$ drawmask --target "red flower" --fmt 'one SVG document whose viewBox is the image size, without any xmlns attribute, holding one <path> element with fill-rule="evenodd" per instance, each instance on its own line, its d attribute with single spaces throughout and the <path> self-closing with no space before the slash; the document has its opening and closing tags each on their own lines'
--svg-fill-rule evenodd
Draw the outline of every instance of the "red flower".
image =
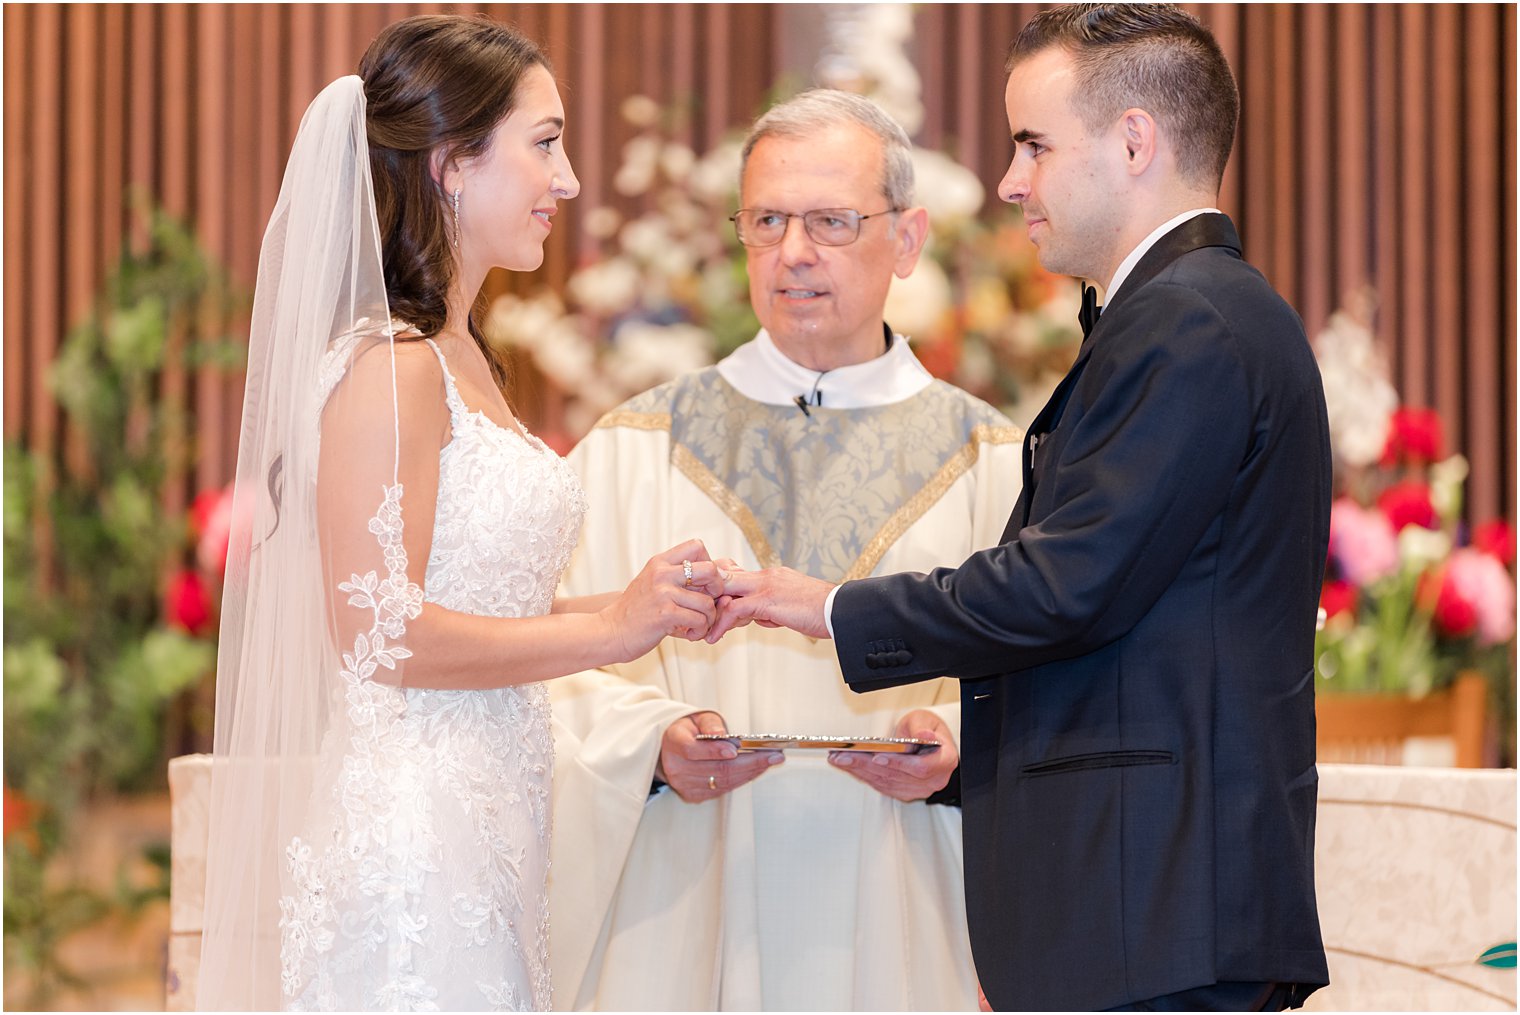
<svg viewBox="0 0 1520 1015">
<path fill-rule="evenodd" d="M 1394 412 L 1390 420 L 1388 436 L 1381 462 L 1385 467 L 1400 464 L 1427 465 L 1441 457 L 1443 443 L 1441 419 L 1438 413 L 1431 409 L 1400 408 Z"/>
<path fill-rule="evenodd" d="M 915 345 L 915 352 L 924 368 L 934 376 L 941 379 L 950 379 L 954 377 L 962 356 L 962 344 L 959 333 L 952 328 L 946 327 L 938 329 L 938 334 L 921 345 Z"/>
<path fill-rule="evenodd" d="M 1493 520 L 1477 527 L 1472 534 L 1472 545 L 1479 550 L 1494 557 L 1507 566 L 1516 560 L 1516 532 L 1503 520 Z"/>
<path fill-rule="evenodd" d="M 8 785 L 3 787 L 3 838 L 8 841 L 14 833 L 25 833 L 29 831 L 38 808 L 35 804 L 19 793 L 11 790 Z"/>
<path fill-rule="evenodd" d="M 1323 587 L 1320 604 L 1326 613 L 1327 620 L 1346 612 L 1354 618 L 1358 603 L 1358 588 L 1350 582 L 1342 580 L 1326 581 Z"/>
<path fill-rule="evenodd" d="M 1463 637 L 1476 631 L 1479 619 L 1477 607 L 1470 599 L 1463 595 L 1452 578 L 1449 567 L 1422 574 L 1417 586 L 1416 595 L 1417 602 L 1431 613 L 1436 629 L 1441 635 L 1451 637 Z"/>
<path fill-rule="evenodd" d="M 197 572 L 183 569 L 170 580 L 166 593 L 164 606 L 165 616 L 170 624 L 194 635 L 202 634 L 208 626 L 211 616 L 211 602 L 206 588 Z"/>
<path fill-rule="evenodd" d="M 1397 533 L 1411 524 L 1433 529 L 1437 527 L 1437 515 L 1431 500 L 1429 487 L 1424 483 L 1414 480 L 1404 480 L 1389 487 L 1377 498 L 1377 505 Z"/>
</svg>

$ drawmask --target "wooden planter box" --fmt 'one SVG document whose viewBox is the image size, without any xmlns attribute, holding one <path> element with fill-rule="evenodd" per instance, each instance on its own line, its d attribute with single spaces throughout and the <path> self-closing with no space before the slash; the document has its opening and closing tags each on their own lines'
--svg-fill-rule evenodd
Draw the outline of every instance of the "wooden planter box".
<svg viewBox="0 0 1520 1015">
<path fill-rule="evenodd" d="M 1405 740 L 1419 737 L 1449 737 L 1455 744 L 1455 767 L 1474 768 L 1484 767 L 1485 719 L 1487 683 L 1479 673 L 1462 673 L 1450 687 L 1421 698 L 1390 694 L 1318 694 L 1316 700 L 1318 760 L 1323 761 L 1393 764 L 1402 763 Z"/>
</svg>

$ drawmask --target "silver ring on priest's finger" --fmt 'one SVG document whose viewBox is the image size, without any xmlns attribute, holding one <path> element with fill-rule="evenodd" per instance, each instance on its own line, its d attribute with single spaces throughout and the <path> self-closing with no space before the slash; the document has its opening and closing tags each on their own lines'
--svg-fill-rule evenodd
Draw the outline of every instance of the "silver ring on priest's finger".
<svg viewBox="0 0 1520 1015">
<path fill-rule="evenodd" d="M 683 560 L 682 564 L 684 576 L 684 586 L 691 587 L 693 580 L 693 568 L 691 560 Z"/>
</svg>

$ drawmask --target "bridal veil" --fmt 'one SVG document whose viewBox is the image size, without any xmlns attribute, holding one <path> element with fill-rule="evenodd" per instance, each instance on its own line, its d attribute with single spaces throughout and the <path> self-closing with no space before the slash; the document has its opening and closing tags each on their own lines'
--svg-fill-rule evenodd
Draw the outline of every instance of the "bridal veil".
<svg viewBox="0 0 1520 1015">
<path fill-rule="evenodd" d="M 405 665 L 405 623 L 420 610 L 421 590 L 408 582 L 400 534 L 399 449 L 404 418 L 396 392 L 394 336 L 388 310 L 366 133 L 364 81 L 351 75 L 332 82 L 314 99 L 302 120 L 261 250 L 252 320 L 218 658 L 203 944 L 197 1002 L 201 1009 L 277 1009 L 281 1007 L 281 898 L 291 896 L 285 854 L 310 818 L 320 745 L 341 716 L 343 675 L 399 685 L 399 674 L 377 672 Z M 323 413 L 363 412 L 365 441 L 321 454 Z M 337 533 L 319 512 L 317 474 L 321 460 L 324 500 L 336 492 L 365 503 L 363 518 Z"/>
</svg>

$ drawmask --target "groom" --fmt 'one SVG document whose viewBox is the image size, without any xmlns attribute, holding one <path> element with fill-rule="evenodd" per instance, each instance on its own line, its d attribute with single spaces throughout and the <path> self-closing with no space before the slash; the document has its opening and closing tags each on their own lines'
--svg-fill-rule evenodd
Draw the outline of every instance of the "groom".
<svg viewBox="0 0 1520 1015">
<path fill-rule="evenodd" d="M 1098 282 L 1107 296 L 1071 371 L 1031 427 L 1024 448 L 1022 493 L 999 546 L 973 554 L 959 567 L 828 584 L 782 569 L 732 574 L 729 600 L 709 639 L 750 618 L 834 639 L 844 678 L 856 692 L 948 675 L 963 680 L 962 787 L 969 928 L 981 983 L 992 1006 L 1006 1009 L 1237 1010 L 1294 1008 L 1328 979 L 1313 891 L 1313 847 L 1316 800 L 1312 641 L 1328 535 L 1330 456 L 1322 386 L 1298 316 L 1246 262 L 1231 221 L 1214 208 L 1239 109 L 1234 79 L 1214 39 L 1189 15 L 1170 5 L 1069 5 L 1041 12 L 1013 44 L 1005 101 L 1015 152 L 999 196 L 1021 206 L 1045 267 Z"/>
</svg>

